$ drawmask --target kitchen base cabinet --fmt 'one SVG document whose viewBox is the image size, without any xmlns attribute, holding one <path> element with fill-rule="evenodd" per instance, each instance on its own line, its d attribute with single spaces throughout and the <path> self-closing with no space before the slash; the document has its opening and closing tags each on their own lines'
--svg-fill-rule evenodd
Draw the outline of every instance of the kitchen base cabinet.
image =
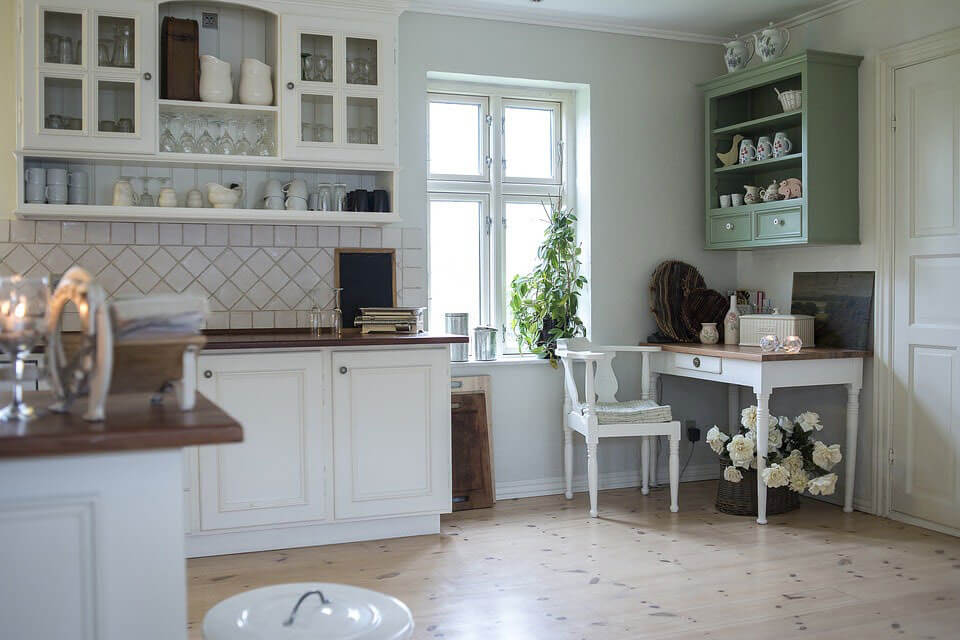
<svg viewBox="0 0 960 640">
<path fill-rule="evenodd" d="M 419 347 L 377 348 L 372 347 L 257 350 L 202 353 L 198 359 L 198 390 L 239 421 L 244 429 L 244 442 L 189 451 L 186 458 L 184 497 L 187 527 L 186 553 L 190 557 L 438 533 L 439 514 L 451 512 L 451 436 L 449 347 L 444 344 Z"/>
</svg>

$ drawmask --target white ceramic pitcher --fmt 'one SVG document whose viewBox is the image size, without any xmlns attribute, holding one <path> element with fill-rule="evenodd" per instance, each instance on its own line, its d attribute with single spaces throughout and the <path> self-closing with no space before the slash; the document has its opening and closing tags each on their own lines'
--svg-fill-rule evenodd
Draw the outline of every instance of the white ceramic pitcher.
<svg viewBox="0 0 960 640">
<path fill-rule="evenodd" d="M 735 33 L 734 39 L 724 44 L 725 50 L 724 59 L 728 72 L 731 73 L 745 68 L 754 55 L 753 46 L 753 41 L 740 39 Z"/>
<path fill-rule="evenodd" d="M 239 90 L 239 99 L 241 104 L 268 106 L 273 103 L 273 89 L 271 79 L 271 67 L 257 59 L 251 58 L 244 58 L 241 64 L 241 74 Z"/>
<path fill-rule="evenodd" d="M 210 55 L 200 55 L 201 68 L 200 87 L 200 99 L 205 102 L 230 103 L 233 96 L 233 89 L 231 77 L 231 64 Z"/>
<path fill-rule="evenodd" d="M 790 37 L 789 31 L 785 28 L 775 28 L 773 22 L 770 22 L 768 28 L 764 29 L 758 34 L 754 34 L 755 46 L 755 50 L 764 63 L 779 57 L 783 54 L 789 43 Z"/>
</svg>

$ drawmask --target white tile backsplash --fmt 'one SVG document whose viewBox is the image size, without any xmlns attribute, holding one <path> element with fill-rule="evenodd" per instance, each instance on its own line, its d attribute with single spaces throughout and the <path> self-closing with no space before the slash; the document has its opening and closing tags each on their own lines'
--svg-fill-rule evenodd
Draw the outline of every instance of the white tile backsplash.
<svg viewBox="0 0 960 640">
<path fill-rule="evenodd" d="M 334 283 L 334 251 L 336 247 L 381 247 L 398 249 L 398 291 L 401 304 L 421 305 L 426 303 L 425 234 L 419 229 L 258 225 L 184 224 L 0 221 L 0 273 L 61 274 L 75 264 L 89 271 L 111 296 L 172 292 L 206 295 L 212 307 L 206 325 L 212 329 L 240 328 L 305 327 L 309 324 L 308 311 L 315 301 L 325 305 L 331 300 Z"/>
</svg>

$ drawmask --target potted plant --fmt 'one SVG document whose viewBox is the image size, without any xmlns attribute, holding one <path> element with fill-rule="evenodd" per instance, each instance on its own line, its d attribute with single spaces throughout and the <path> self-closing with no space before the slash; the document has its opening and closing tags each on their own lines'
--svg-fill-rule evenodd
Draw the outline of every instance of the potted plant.
<svg viewBox="0 0 960 640">
<path fill-rule="evenodd" d="M 586 335 L 585 326 L 577 314 L 580 294 L 587 280 L 580 273 L 580 257 L 582 250 L 576 239 L 576 217 L 573 211 L 564 206 L 561 196 L 551 206 L 543 205 L 548 217 L 548 224 L 543 241 L 538 248 L 537 254 L 539 262 L 529 274 L 515 276 L 511 283 L 510 307 L 512 314 L 512 324 L 522 352 L 526 348 L 539 355 L 550 358 L 552 366 L 556 367 L 555 351 L 557 339 Z"/>
<path fill-rule="evenodd" d="M 807 411 L 794 418 L 769 416 L 767 464 L 761 476 L 767 490 L 767 514 L 785 512 L 799 505 L 799 496 L 806 491 L 813 495 L 831 495 L 835 491 L 837 475 L 830 470 L 843 459 L 839 444 L 827 445 L 814 437 L 824 428 L 818 413 Z M 706 442 L 719 455 L 724 466 L 723 476 L 718 487 L 717 507 L 720 511 L 741 515 L 756 515 L 757 413 L 755 406 L 750 406 L 741 412 L 741 429 L 732 437 L 714 426 L 707 433 Z"/>
</svg>

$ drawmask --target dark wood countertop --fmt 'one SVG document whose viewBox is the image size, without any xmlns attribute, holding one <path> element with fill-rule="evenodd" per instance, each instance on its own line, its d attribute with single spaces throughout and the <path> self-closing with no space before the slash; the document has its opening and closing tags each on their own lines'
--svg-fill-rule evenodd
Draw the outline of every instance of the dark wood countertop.
<svg viewBox="0 0 960 640">
<path fill-rule="evenodd" d="M 57 414 L 48 412 L 27 423 L 0 423 L 0 459 L 167 448 L 243 441 L 243 431 L 239 423 L 198 392 L 195 409 L 187 412 L 180 411 L 172 394 L 168 394 L 163 405 L 150 405 L 150 394 L 115 394 L 108 397 L 104 422 L 87 422 L 81 418 L 85 402 L 80 400 L 69 414 Z M 28 404 L 43 410 L 53 401 L 50 392 L 27 392 L 24 397 Z"/>
<path fill-rule="evenodd" d="M 872 351 L 868 351 L 822 347 L 802 348 L 799 353 L 793 354 L 783 352 L 763 353 L 759 347 L 718 344 L 708 345 L 697 343 L 668 343 L 664 344 L 644 343 L 648 346 L 659 346 L 664 351 L 706 356 L 719 357 L 763 362 L 819 359 L 864 358 L 872 357 Z"/>
<path fill-rule="evenodd" d="M 356 332 L 344 332 L 340 338 L 330 335 L 316 336 L 304 329 L 266 329 L 264 330 L 219 330 L 204 332 L 208 340 L 203 350 L 245 349 L 262 348 L 299 348 L 322 347 L 430 345 L 461 343 L 469 342 L 467 336 L 438 333 L 398 334 L 383 333 L 363 334 Z"/>
</svg>

